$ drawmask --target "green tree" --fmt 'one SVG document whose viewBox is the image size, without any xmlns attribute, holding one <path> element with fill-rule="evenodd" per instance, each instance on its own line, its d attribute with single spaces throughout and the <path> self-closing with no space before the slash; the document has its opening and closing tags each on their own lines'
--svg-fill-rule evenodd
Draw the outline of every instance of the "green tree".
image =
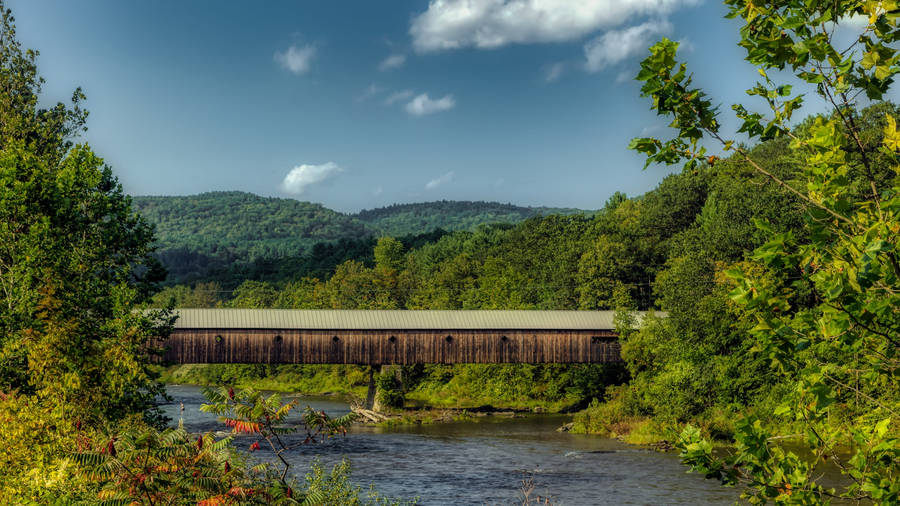
<svg viewBox="0 0 900 506">
<path fill-rule="evenodd" d="M 288 309 L 320 309 L 327 307 L 322 299 L 321 292 L 323 288 L 323 284 L 317 279 L 304 278 L 300 280 L 287 283 L 284 288 L 280 291 L 276 303 L 276 307 Z"/>
<path fill-rule="evenodd" d="M 6 149 L 18 145 L 51 164 L 58 164 L 73 145 L 72 137 L 84 131 L 87 112 L 79 106 L 85 97 L 80 88 L 72 92 L 71 107 L 61 102 L 50 108 L 42 108 L 38 104 L 44 79 L 39 76 L 36 61 L 39 52 L 32 50 L 24 50 L 17 38 L 12 12 L 0 2 L 0 81 L 3 85 L 3 92 L 0 96 L 0 148 Z"/>
<path fill-rule="evenodd" d="M 152 256 L 153 228 L 135 213 L 110 168 L 86 145 L 75 145 L 76 136 L 83 131 L 87 114 L 79 105 L 85 96 L 77 89 L 70 103 L 43 108 L 36 52 L 24 50 L 17 39 L 12 14 L 0 0 L 0 399 L 4 457 L 0 471 L 0 503 L 46 503 L 56 499 L 76 483 L 67 481 L 70 464 L 66 456 L 79 441 L 78 426 L 90 432 L 105 424 L 138 423 L 142 414 L 147 421 L 161 422 L 151 403 L 163 391 L 148 363 L 157 337 L 166 336 L 169 324 L 165 312 L 138 310 L 151 296 L 164 273 Z"/>
<path fill-rule="evenodd" d="M 90 415 L 117 418 L 147 409 L 155 395 L 161 391 L 147 367 L 147 345 L 152 337 L 166 333 L 159 313 L 134 312 L 135 305 L 147 301 L 162 273 L 152 256 L 153 228 L 132 211 L 130 202 L 108 166 L 85 145 L 73 145 L 72 136 L 83 130 L 86 113 L 78 106 L 83 95 L 76 90 L 71 107 L 61 103 L 47 110 L 38 106 L 42 78 L 37 77 L 36 52 L 23 50 L 16 39 L 12 15 L 0 4 L 0 165 L 0 373 L 0 391 L 20 390 L 68 411 L 71 416 Z"/>
<path fill-rule="evenodd" d="M 153 296 L 153 306 L 162 308 L 170 306 L 180 308 L 214 308 L 220 305 L 222 301 L 222 296 L 225 292 L 219 283 L 215 282 L 201 282 L 196 284 L 192 287 L 184 285 L 179 285 L 168 287 Z"/>
<path fill-rule="evenodd" d="M 390 288 L 395 282 L 379 274 L 378 270 L 368 268 L 360 262 L 351 260 L 339 265 L 334 274 L 325 284 L 322 294 L 330 309 L 398 309 L 400 304 L 395 291 Z"/>
<path fill-rule="evenodd" d="M 672 140 L 635 139 L 630 146 L 647 154 L 648 163 L 684 163 L 688 171 L 698 167 L 707 156 L 701 140 L 713 141 L 799 201 L 805 212 L 807 237 L 757 221 L 767 241 L 751 258 L 765 269 L 731 269 L 728 274 L 739 284 L 731 295 L 757 323 L 751 330 L 756 349 L 768 357 L 790 387 L 789 393 L 766 418 L 747 417 L 737 423 L 734 454 L 724 459 L 717 458 L 695 428 L 687 428 L 678 442 L 684 459 L 696 469 L 729 484 L 746 484 L 745 498 L 753 502 L 816 503 L 839 497 L 894 505 L 900 498 L 900 444 L 896 432 L 900 416 L 897 392 L 900 273 L 898 242 L 900 235 L 900 184 L 896 171 L 900 141 L 893 115 L 884 116 L 883 141 L 867 138 L 856 107 L 858 96 L 880 101 L 900 67 L 895 41 L 900 40 L 896 3 L 848 1 L 829 2 L 786 0 L 764 5 L 742 0 L 727 0 L 731 17 L 742 19 L 741 44 L 762 77 L 747 93 L 762 98 L 772 111 L 768 117 L 740 104 L 732 106 L 742 124 L 739 131 L 759 140 L 787 137 L 799 164 L 799 181 L 786 180 L 757 160 L 751 152 L 723 133 L 716 109 L 702 91 L 693 87 L 686 65 L 676 61 L 677 43 L 665 40 L 653 46 L 638 75 L 658 114 L 670 116 L 677 134 Z M 831 111 L 793 129 L 789 123 L 804 99 L 787 83 L 780 83 L 768 74 L 787 69 L 802 83 L 809 83 L 831 107 Z M 799 426 L 806 452 L 793 452 L 779 446 L 772 432 L 773 421 Z M 849 48 L 835 46 L 834 29 L 854 15 L 867 20 Z M 828 488 L 818 481 L 822 466 L 837 466 L 850 484 L 839 489 Z M 849 457 L 837 450 L 849 447 Z"/>
<path fill-rule="evenodd" d="M 383 237 L 378 240 L 374 250 L 375 265 L 377 269 L 386 273 L 399 271 L 402 267 L 404 260 L 404 248 L 403 243 L 391 237 Z"/>
<path fill-rule="evenodd" d="M 236 308 L 261 309 L 274 307 L 275 303 L 279 296 L 277 289 L 271 283 L 249 280 L 242 283 L 234 292 L 234 298 L 230 301 L 230 306 Z"/>
</svg>

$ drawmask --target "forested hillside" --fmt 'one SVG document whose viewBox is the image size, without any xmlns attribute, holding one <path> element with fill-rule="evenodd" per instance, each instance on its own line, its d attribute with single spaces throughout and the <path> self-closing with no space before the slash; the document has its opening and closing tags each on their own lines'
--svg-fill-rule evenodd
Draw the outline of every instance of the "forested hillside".
<svg viewBox="0 0 900 506">
<path fill-rule="evenodd" d="M 382 235 L 400 236 L 425 232 L 437 229 L 450 231 L 465 230 L 471 231 L 483 224 L 506 223 L 518 223 L 532 217 L 553 214 L 568 214 L 585 213 L 581 210 L 569 208 L 527 207 L 491 202 L 457 201 L 438 201 L 426 203 L 396 204 L 381 208 L 362 211 L 353 216 L 370 225 Z"/>
<path fill-rule="evenodd" d="M 582 211 L 574 209 L 534 208 L 487 202 L 466 202 L 444 201 L 429 203 L 396 205 L 352 214 L 344 214 L 313 203 L 292 199 L 265 197 L 243 192 L 211 192 L 190 196 L 133 196 L 134 207 L 151 223 L 155 224 L 159 258 L 168 270 L 170 283 L 188 283 L 213 280 L 229 285 L 237 279 L 269 280 L 303 276 L 321 277 L 330 273 L 337 264 L 350 259 L 371 263 L 371 251 L 375 238 L 386 234 L 395 237 L 407 236 L 406 243 L 413 244 L 421 240 L 414 237 L 443 231 L 472 230 L 483 224 L 518 223 L 530 217 L 551 213 L 570 214 Z"/>
<path fill-rule="evenodd" d="M 134 206 L 148 221 L 156 226 L 159 258 L 169 271 L 171 280 L 195 279 L 217 269 L 260 260 L 302 255 L 316 243 L 369 236 L 369 230 L 365 225 L 350 217 L 316 204 L 289 199 L 267 198 L 241 192 L 212 192 L 192 196 L 134 197 Z"/>
</svg>

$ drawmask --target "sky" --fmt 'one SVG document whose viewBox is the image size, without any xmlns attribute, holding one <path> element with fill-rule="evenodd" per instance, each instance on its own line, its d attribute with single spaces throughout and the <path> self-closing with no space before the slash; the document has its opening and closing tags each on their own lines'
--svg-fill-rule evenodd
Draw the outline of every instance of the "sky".
<svg viewBox="0 0 900 506">
<path fill-rule="evenodd" d="M 66 100 L 77 85 L 84 89 L 90 114 L 85 140 L 110 164 L 128 193 L 135 195 L 185 195 L 225 189 L 312 201 L 346 213 L 398 203 L 440 200 L 487 200 L 534 206 L 598 208 L 617 190 L 634 197 L 651 189 L 672 169 L 653 167 L 643 170 L 643 157 L 626 149 L 630 138 L 649 135 L 666 136 L 666 122 L 652 112 L 633 78 L 649 45 L 664 36 L 681 42 L 681 54 L 695 74 L 695 80 L 727 114 L 732 103 L 750 101 L 743 93 L 758 77 L 737 45 L 739 23 L 725 18 L 726 6 L 709 0 L 560 0 L 306 1 L 231 2 L 227 1 L 9 0 L 23 45 L 40 51 L 38 66 L 46 80 L 45 101 Z"/>
</svg>

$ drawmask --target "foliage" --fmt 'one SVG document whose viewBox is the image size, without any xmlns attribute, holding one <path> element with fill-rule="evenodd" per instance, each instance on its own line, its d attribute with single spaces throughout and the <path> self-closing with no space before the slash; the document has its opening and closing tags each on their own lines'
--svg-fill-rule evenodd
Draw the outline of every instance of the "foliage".
<svg viewBox="0 0 900 506">
<path fill-rule="evenodd" d="M 453 366 L 441 365 L 404 366 L 403 383 L 407 398 L 434 406 L 449 407 L 478 407 L 486 405 L 505 408 L 557 411 L 587 404 L 592 398 L 601 396 L 606 385 L 619 383 L 623 380 L 622 370 L 614 364 L 591 365 L 587 364 L 564 365 L 560 364 L 462 364 Z"/>
<path fill-rule="evenodd" d="M 352 506 L 404 506 L 417 504 L 417 499 L 407 501 L 388 498 L 382 495 L 372 487 L 364 492 L 361 487 L 352 485 L 349 480 L 351 468 L 350 462 L 344 458 L 340 463 L 335 464 L 329 472 L 315 459 L 312 464 L 310 472 L 306 474 L 306 488 L 309 497 L 317 498 L 314 504 Z"/>
<path fill-rule="evenodd" d="M 255 495 L 267 495 L 265 490 L 250 485 L 244 466 L 231 464 L 239 459 L 230 445 L 231 438 L 215 439 L 210 433 L 195 437 L 180 427 L 159 432 L 154 429 L 126 431 L 94 444 L 93 448 L 75 453 L 71 459 L 82 468 L 78 471 L 85 481 L 98 484 L 97 502 L 104 504 L 131 504 L 134 500 L 144 504 L 167 504 L 191 502 L 201 504 L 223 504 L 227 502 L 241 502 Z"/>
<path fill-rule="evenodd" d="M 180 427 L 160 432 L 151 428 L 136 428 L 101 438 L 82 437 L 78 444 L 85 447 L 73 454 L 72 459 L 85 490 L 93 490 L 93 504 L 197 504 L 203 506 L 231 504 L 330 504 L 353 505 L 414 504 L 385 498 L 372 488 L 364 494 L 358 486 L 350 485 L 349 462 L 344 460 L 327 472 L 316 459 L 302 482 L 288 474 L 289 466 L 283 454 L 299 445 L 312 444 L 315 440 L 343 432 L 354 414 L 335 419 L 307 408 L 300 422 L 306 439 L 287 439 L 288 435 L 297 431 L 298 427 L 289 423 L 287 418 L 295 403 L 282 404 L 278 396 L 263 397 L 258 391 L 246 390 L 236 393 L 230 389 L 205 391 L 212 404 L 200 408 L 206 411 L 222 414 L 222 421 L 232 429 L 233 435 L 217 440 L 212 434 L 192 435 Z M 255 436 L 265 440 L 282 463 L 278 470 L 265 463 L 250 467 L 246 457 L 231 445 L 237 435 Z M 261 448 L 257 441 L 250 446 L 251 451 Z"/>
<path fill-rule="evenodd" d="M 367 366 L 345 365 L 341 364 L 327 365 L 313 365 L 293 364 L 287 365 L 239 364 L 189 364 L 171 367 L 162 373 L 162 379 L 167 383 L 191 384 L 209 386 L 216 386 L 226 384 L 237 387 L 271 391 L 296 392 L 313 395 L 330 394 L 342 394 L 350 396 L 364 397 L 368 383 Z"/>
<path fill-rule="evenodd" d="M 204 394 L 211 403 L 202 405 L 201 410 L 219 415 L 222 422 L 231 427 L 234 434 L 248 434 L 263 439 L 281 463 L 281 471 L 278 478 L 286 492 L 291 488 L 287 480 L 290 465 L 284 457 L 285 453 L 299 446 L 316 442 L 319 438 L 327 438 L 339 433 L 346 434 L 347 428 L 357 416 L 353 412 L 335 419 L 328 417 L 324 411 L 316 411 L 308 407 L 302 412 L 302 426 L 287 425 L 288 414 L 297 404 L 296 400 L 283 404 L 278 393 L 265 397 L 260 392 L 250 389 L 245 389 L 236 393 L 232 388 L 222 388 L 218 390 L 208 388 L 204 390 Z M 306 438 L 298 442 L 291 442 L 282 437 L 296 432 L 302 428 Z M 257 440 L 250 448 L 259 449 L 260 445 Z"/>
<path fill-rule="evenodd" d="M 86 114 L 79 105 L 84 95 L 77 89 L 71 107 L 61 103 L 50 109 L 41 109 L 37 103 L 43 81 L 37 74 L 34 51 L 23 51 L 17 41 L 11 13 L 0 4 L 0 52 L 4 53 L 0 69 L 0 115 L 3 119 L 0 140 L 0 344 L 0 391 L 16 391 L 34 397 L 34 402 L 65 406 L 72 416 L 117 419 L 146 409 L 161 390 L 147 366 L 148 344 L 152 336 L 165 336 L 168 322 L 164 312 L 134 312 L 132 308 L 148 299 L 163 272 L 152 257 L 153 228 L 132 211 L 130 201 L 109 169 L 86 145 L 73 145 L 72 136 L 83 130 Z"/>
<path fill-rule="evenodd" d="M 378 396 L 377 401 L 379 406 L 390 408 L 398 408 L 403 407 L 405 396 L 404 386 L 398 375 L 396 368 L 391 367 L 375 376 L 376 391 Z"/>
<path fill-rule="evenodd" d="M 321 205 L 289 199 L 267 198 L 241 192 L 211 192 L 192 196 L 178 197 L 138 197 L 134 199 L 136 208 L 145 219 L 156 226 L 160 248 L 160 259 L 170 270 L 174 279 L 181 279 L 193 272 L 207 272 L 214 268 L 222 268 L 234 262 L 243 263 L 259 260 L 301 255 L 315 243 L 370 235 L 367 227 L 353 218 L 325 208 Z"/>
<path fill-rule="evenodd" d="M 729 0 L 730 16 L 742 19 L 741 44 L 763 78 L 747 94 L 763 98 L 771 110 L 770 118 L 740 105 L 732 106 L 742 123 L 739 131 L 759 140 L 786 138 L 797 161 L 796 182 L 782 178 L 759 163 L 753 153 L 722 134 L 716 110 L 700 90 L 693 88 L 686 66 L 675 61 L 677 44 L 666 39 L 653 47 L 638 76 L 658 113 L 671 116 L 678 133 L 673 140 L 636 139 L 631 146 L 648 155 L 648 162 L 677 163 L 682 160 L 690 170 L 706 155 L 700 141 L 705 137 L 716 141 L 803 206 L 806 230 L 801 235 L 761 220 L 755 223 L 767 241 L 750 256 L 756 267 L 726 269 L 737 286 L 730 295 L 752 323 L 753 350 L 766 357 L 788 387 L 788 393 L 764 419 L 748 416 L 736 424 L 736 450 L 723 460 L 715 456 L 696 428 L 687 427 L 678 443 L 685 461 L 699 471 L 730 484 L 747 484 L 744 497 L 753 502 L 814 503 L 837 497 L 888 504 L 900 500 L 900 441 L 892 430 L 900 420 L 897 390 L 900 269 L 897 258 L 900 223 L 900 183 L 897 177 L 899 137 L 893 110 L 879 116 L 861 114 L 855 109 L 857 97 L 880 100 L 900 68 L 895 43 L 900 37 L 895 4 L 851 1 L 825 3 L 788 0 L 764 6 L 742 0 Z M 788 124 L 804 100 L 790 85 L 777 83 L 768 73 L 788 69 L 798 81 L 811 84 L 832 110 L 791 129 Z M 804 452 L 785 451 L 773 440 L 772 421 L 795 424 L 801 431 Z M 833 32 L 853 15 L 867 20 L 849 47 L 839 46 Z M 836 466 L 850 483 L 839 488 L 827 488 L 817 480 L 822 466 Z"/>
<path fill-rule="evenodd" d="M 147 362 L 157 336 L 165 336 L 169 324 L 165 311 L 143 312 L 133 310 L 149 298 L 164 273 L 152 256 L 153 228 L 132 211 L 130 202 L 110 170 L 87 145 L 75 145 L 76 137 L 85 130 L 87 112 L 80 107 L 85 95 L 77 88 L 69 104 L 58 103 L 47 108 L 36 63 L 38 52 L 23 49 L 17 39 L 13 16 L 0 0 L 0 411 L 2 456 L 0 462 L 0 503 L 76 502 L 83 499 L 84 484 L 72 473 L 76 466 L 66 455 L 105 425 L 128 425 L 162 421 L 151 403 L 162 390 Z"/>
<path fill-rule="evenodd" d="M 76 427 L 83 425 L 80 420 L 69 417 L 65 410 L 47 403 L 37 403 L 32 397 L 13 393 L 0 395 L 0 418 L 4 426 L 0 433 L 0 446 L 3 450 L 0 454 L 0 503 L 6 504 L 23 503 L 47 503 L 59 497 L 72 497 L 73 501 L 81 498 L 72 493 L 72 466 L 66 453 L 77 446 L 79 438 Z"/>
<path fill-rule="evenodd" d="M 328 276 L 339 263 L 352 259 L 370 264 L 374 237 L 388 235 L 400 238 L 406 247 L 420 245 L 422 238 L 433 240 L 448 231 L 469 230 L 486 223 L 515 223 L 551 212 L 576 213 L 581 211 L 570 209 L 533 208 L 486 202 L 441 202 L 397 205 L 351 214 L 343 214 L 312 203 L 288 199 L 262 197 L 242 192 L 211 192 L 181 197 L 134 197 L 135 206 L 148 222 L 156 225 L 159 251 L 158 257 L 170 272 L 169 282 L 184 283 L 216 281 L 229 288 L 244 280 L 275 281 L 306 276 L 321 278 Z"/>
<path fill-rule="evenodd" d="M 638 422 L 641 418 L 638 413 L 630 412 L 633 403 L 624 402 L 623 397 L 628 394 L 628 386 L 610 387 L 603 402 L 595 398 L 588 407 L 574 415 L 572 432 L 595 434 L 607 437 L 617 437 L 630 432 L 632 423 Z"/>
<path fill-rule="evenodd" d="M 198 264 L 189 258 L 176 255 L 168 259 L 166 252 L 160 255 L 164 263 L 174 263 L 169 267 L 176 268 L 177 272 L 170 272 L 168 279 L 170 285 L 154 298 L 156 305 L 163 305 L 174 297 L 177 307 L 211 307 L 230 298 L 235 288 L 245 281 L 261 281 L 283 286 L 299 279 L 326 279 L 333 274 L 337 266 L 349 260 L 355 260 L 371 267 L 374 263 L 373 249 L 377 242 L 376 238 L 364 236 L 360 238 L 342 238 L 332 242 L 316 242 L 304 254 L 292 253 L 286 256 L 260 258 L 250 261 L 240 257 L 220 266 L 220 262 L 201 258 Z M 429 232 L 403 236 L 397 239 L 408 250 L 434 241 L 448 233 L 443 230 L 437 229 Z M 183 304 L 200 305 L 188 306 Z"/>
<path fill-rule="evenodd" d="M 354 216 L 360 220 L 369 224 L 382 235 L 400 236 L 438 229 L 450 231 L 472 231 L 483 225 L 503 223 L 515 224 L 533 217 L 552 214 L 579 214 L 585 211 L 567 208 L 525 207 L 494 202 L 452 201 L 443 200 L 426 203 L 395 204 L 381 208 L 361 211 Z"/>
<path fill-rule="evenodd" d="M 224 291 L 218 283 L 213 281 L 198 283 L 191 287 L 184 285 L 179 285 L 167 287 L 159 291 L 153 298 L 152 305 L 159 307 L 200 308 L 213 308 L 219 306 L 221 302 L 221 298 Z"/>
</svg>

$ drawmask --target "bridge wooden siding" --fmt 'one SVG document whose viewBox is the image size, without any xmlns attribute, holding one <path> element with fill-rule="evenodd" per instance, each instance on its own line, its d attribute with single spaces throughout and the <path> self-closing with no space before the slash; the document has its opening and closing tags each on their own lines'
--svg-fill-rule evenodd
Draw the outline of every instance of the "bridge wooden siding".
<svg viewBox="0 0 900 506">
<path fill-rule="evenodd" d="M 166 342 L 164 361 L 178 363 L 347 364 L 378 365 L 406 365 L 420 363 L 605 363 L 621 361 L 617 334 L 612 328 L 612 311 L 374 311 L 181 309 L 174 331 Z"/>
</svg>

